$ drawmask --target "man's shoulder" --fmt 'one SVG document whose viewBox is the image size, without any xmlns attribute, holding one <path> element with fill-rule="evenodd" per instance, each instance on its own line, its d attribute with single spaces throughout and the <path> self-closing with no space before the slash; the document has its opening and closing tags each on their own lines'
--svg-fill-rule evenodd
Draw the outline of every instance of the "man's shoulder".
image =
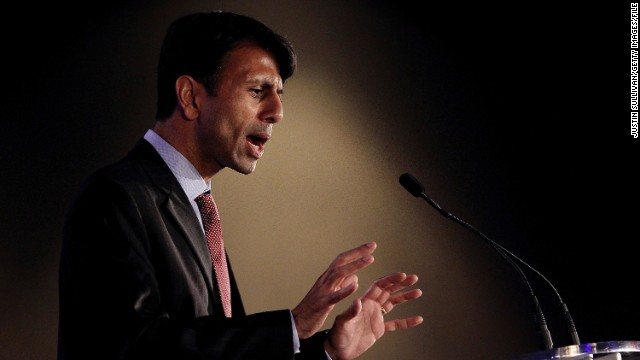
<svg viewBox="0 0 640 360">
<path fill-rule="evenodd" d="M 114 162 L 98 169 L 88 176 L 83 185 L 84 188 L 96 188 L 105 189 L 113 187 L 132 190 L 150 186 L 156 178 L 164 178 L 171 176 L 171 172 L 162 159 L 148 142 L 144 140 L 140 140 L 125 156 Z"/>
<path fill-rule="evenodd" d="M 103 166 L 92 173 L 89 177 L 89 179 L 111 179 L 115 181 L 126 181 L 129 179 L 134 179 L 145 173 L 144 172 L 145 162 L 151 161 L 153 160 L 152 153 L 144 151 L 144 145 L 138 142 L 128 153 L 119 159 L 113 162 Z"/>
</svg>

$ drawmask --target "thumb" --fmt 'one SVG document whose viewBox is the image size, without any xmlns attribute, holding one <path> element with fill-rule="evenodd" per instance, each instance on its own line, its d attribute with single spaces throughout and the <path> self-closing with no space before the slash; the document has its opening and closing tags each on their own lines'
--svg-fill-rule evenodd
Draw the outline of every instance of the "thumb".
<svg viewBox="0 0 640 360">
<path fill-rule="evenodd" d="M 360 298 L 354 299 L 351 305 L 344 313 L 345 320 L 349 320 L 355 318 L 362 310 L 362 303 Z"/>
<path fill-rule="evenodd" d="M 358 285 L 357 281 L 351 283 L 337 291 L 335 291 L 331 297 L 331 300 L 332 304 L 336 304 L 347 297 L 352 294 L 358 289 Z"/>
</svg>

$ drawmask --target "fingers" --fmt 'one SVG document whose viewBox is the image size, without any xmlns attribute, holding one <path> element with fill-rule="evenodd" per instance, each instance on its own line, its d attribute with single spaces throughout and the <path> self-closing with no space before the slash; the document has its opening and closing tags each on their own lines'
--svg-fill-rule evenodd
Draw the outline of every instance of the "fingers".
<svg viewBox="0 0 640 360">
<path fill-rule="evenodd" d="M 356 273 L 356 272 L 373 263 L 374 259 L 372 255 L 378 245 L 374 242 L 369 242 L 352 249 L 339 254 L 329 267 L 329 269 L 335 269 L 334 275 L 335 281 L 342 281 L 342 278 L 350 274 Z"/>
<path fill-rule="evenodd" d="M 379 280 L 378 286 L 386 286 L 383 293 L 391 292 L 388 297 L 381 304 L 381 308 L 385 309 L 385 315 L 389 313 L 394 307 L 408 301 L 420 298 L 423 294 L 421 289 L 412 289 L 401 291 L 399 291 L 413 285 L 417 282 L 418 278 L 416 275 L 410 275 L 403 278 L 395 273 L 389 278 L 385 279 L 385 278 Z M 385 331 L 392 331 L 414 327 L 422 323 L 423 319 L 422 316 L 415 316 L 401 319 L 386 320 L 384 324 L 385 328 Z M 397 282 L 390 282 L 389 279 L 403 279 Z"/>
<path fill-rule="evenodd" d="M 370 265 L 375 261 L 371 254 L 377 246 L 375 242 L 370 242 L 339 254 L 322 276 L 326 280 L 321 280 L 325 285 L 327 290 L 331 292 L 330 297 L 333 305 L 355 292 L 358 286 L 356 273 L 360 270 Z"/>
<path fill-rule="evenodd" d="M 385 321 L 385 331 L 393 331 L 405 329 L 417 326 L 423 322 L 423 316 L 413 316 L 415 317 Z"/>
<path fill-rule="evenodd" d="M 402 282 L 407 280 L 407 277 L 406 273 L 401 272 L 397 272 L 385 276 L 376 280 L 373 284 L 382 290 L 386 290 Z M 411 276 L 415 278 L 415 275 Z M 415 281 L 417 281 L 417 276 Z"/>
<path fill-rule="evenodd" d="M 372 241 L 361 245 L 357 247 L 339 254 L 334 261 L 335 266 L 341 266 L 348 263 L 352 262 L 357 259 L 361 257 L 366 257 L 364 256 L 370 255 L 374 252 L 377 246 L 376 242 Z"/>
<path fill-rule="evenodd" d="M 404 303 L 408 301 L 417 299 L 422 296 L 422 289 L 405 289 L 417 283 L 418 279 L 416 274 L 407 275 L 401 272 L 397 272 L 383 277 L 375 281 L 363 296 L 363 299 L 374 302 L 377 307 L 376 316 L 382 315 L 382 319 L 396 306 Z M 424 320 L 419 316 L 409 318 L 389 320 L 385 319 L 384 324 L 385 331 L 394 331 L 398 329 L 403 329 L 419 325 Z"/>
<path fill-rule="evenodd" d="M 381 306 L 388 313 L 396 306 L 410 300 L 414 300 L 422 296 L 422 290 L 418 289 L 412 289 L 405 291 L 396 293 L 391 295 Z"/>
<path fill-rule="evenodd" d="M 382 278 L 376 281 L 375 284 L 384 290 L 388 291 L 392 293 L 404 288 L 414 285 L 419 280 L 416 274 L 407 275 L 404 273 L 395 273 Z"/>
<path fill-rule="evenodd" d="M 337 290 L 330 295 L 330 300 L 329 300 L 331 304 L 335 304 L 339 302 L 345 298 L 351 295 L 357 290 L 358 286 L 357 276 L 352 274 L 341 283 L 338 290 Z"/>
<path fill-rule="evenodd" d="M 302 300 L 292 311 L 299 338 L 305 338 L 312 334 L 322 326 L 326 318 L 335 305 L 358 290 L 358 279 L 356 272 L 374 262 L 372 254 L 378 245 L 374 242 L 369 242 L 339 254 L 332 262 L 328 268 L 316 281 L 312 287 Z"/>
<path fill-rule="evenodd" d="M 364 294 L 363 297 L 369 299 L 377 301 L 382 306 L 390 299 L 392 295 L 401 290 L 415 284 L 419 280 L 416 274 L 407 275 L 401 272 L 397 272 L 383 277 L 375 281 Z M 391 302 L 384 308 L 388 311 L 394 306 L 393 302 L 405 301 L 407 300 L 402 301 L 402 295 L 394 295 Z M 414 293 L 410 293 L 406 296 L 414 296 Z"/>
</svg>

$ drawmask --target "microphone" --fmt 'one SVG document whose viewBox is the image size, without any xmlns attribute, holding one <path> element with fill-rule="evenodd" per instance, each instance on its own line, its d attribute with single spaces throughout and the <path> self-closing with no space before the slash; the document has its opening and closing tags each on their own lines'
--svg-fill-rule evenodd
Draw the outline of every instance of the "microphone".
<svg viewBox="0 0 640 360">
<path fill-rule="evenodd" d="M 404 188 L 415 197 L 420 197 L 425 200 L 442 215 L 460 224 L 480 237 L 496 250 L 509 264 L 513 266 L 527 286 L 531 295 L 533 300 L 534 310 L 536 314 L 536 321 L 539 327 L 545 349 L 549 350 L 553 348 L 553 344 L 550 332 L 548 329 L 545 318 L 537 298 L 531 285 L 525 275 L 522 269 L 514 260 L 525 266 L 535 273 L 548 284 L 555 294 L 559 301 L 568 330 L 575 345 L 579 345 L 580 343 L 576 328 L 567 306 L 562 299 L 559 293 L 551 282 L 537 270 L 520 258 L 499 244 L 489 238 L 474 227 L 444 209 L 426 194 L 424 187 L 414 176 L 408 173 L 405 173 L 400 176 L 399 181 Z"/>
</svg>

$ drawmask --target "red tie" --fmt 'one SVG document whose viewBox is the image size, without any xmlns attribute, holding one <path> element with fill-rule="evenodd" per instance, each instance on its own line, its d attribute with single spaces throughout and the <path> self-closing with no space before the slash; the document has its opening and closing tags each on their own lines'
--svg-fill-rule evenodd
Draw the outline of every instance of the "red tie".
<svg viewBox="0 0 640 360">
<path fill-rule="evenodd" d="M 231 318 L 231 301 L 229 277 L 224 247 L 220 220 L 215 203 L 209 191 L 198 196 L 195 200 L 201 213 L 204 229 L 207 239 L 209 249 L 211 254 L 212 262 L 215 272 L 226 318 Z"/>
</svg>

